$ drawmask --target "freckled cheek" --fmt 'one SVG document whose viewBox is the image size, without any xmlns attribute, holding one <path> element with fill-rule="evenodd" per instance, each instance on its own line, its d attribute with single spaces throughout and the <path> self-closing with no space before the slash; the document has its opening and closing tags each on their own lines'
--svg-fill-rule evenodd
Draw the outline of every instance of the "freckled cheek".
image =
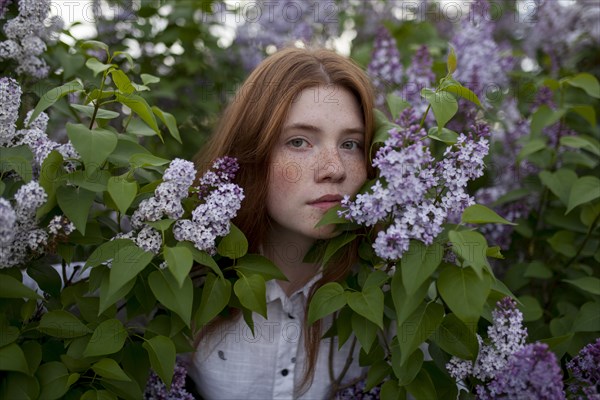
<svg viewBox="0 0 600 400">
<path fill-rule="evenodd" d="M 360 161 L 356 160 L 356 161 L 350 163 L 347 167 L 347 175 L 348 183 L 351 184 L 354 194 L 358 192 L 358 191 L 367 180 L 367 170 L 365 162 L 361 159 Z"/>
</svg>

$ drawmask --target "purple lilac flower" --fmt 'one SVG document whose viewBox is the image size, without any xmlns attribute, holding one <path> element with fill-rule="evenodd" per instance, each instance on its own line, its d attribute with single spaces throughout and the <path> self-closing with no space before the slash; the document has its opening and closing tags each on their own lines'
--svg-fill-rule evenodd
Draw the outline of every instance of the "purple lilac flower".
<svg viewBox="0 0 600 400">
<path fill-rule="evenodd" d="M 513 353 L 523 348 L 528 335 L 527 330 L 523 325 L 523 316 L 516 306 L 516 302 L 507 296 L 498 302 L 495 309 L 492 313 L 493 323 L 488 328 L 487 332 L 490 343 L 485 343 L 478 334 L 479 348 L 479 354 L 474 363 L 454 356 L 446 366 L 451 376 L 457 380 L 462 380 L 471 375 L 483 381 L 494 378 L 502 368 L 506 365 Z"/>
<path fill-rule="evenodd" d="M 406 82 L 399 93 L 401 97 L 411 105 L 419 115 L 423 114 L 427 107 L 427 102 L 421 97 L 421 89 L 432 87 L 435 79 L 435 75 L 432 70 L 432 59 L 427 46 L 423 45 L 417 51 L 413 57 L 412 61 L 406 72 Z M 429 122 L 434 120 L 433 112 L 428 115 Z"/>
<path fill-rule="evenodd" d="M 60 215 L 55 215 L 48 224 L 48 233 L 53 236 L 60 234 L 68 235 L 76 229 L 74 224 L 69 221 L 67 217 Z"/>
<path fill-rule="evenodd" d="M 259 1 L 250 3 L 239 8 L 239 13 L 235 18 L 242 18 L 244 22 L 237 27 L 235 42 L 242 51 L 240 55 L 245 69 L 249 71 L 255 68 L 264 57 L 267 49 L 272 46 L 280 48 L 287 44 L 299 40 L 304 42 L 321 41 L 337 33 L 339 20 L 338 19 L 339 7 L 334 0 L 282 0 L 278 1 Z"/>
<path fill-rule="evenodd" d="M 576 395 L 575 399 L 579 400 L 590 399 L 600 399 L 600 338 L 597 338 L 594 342 L 587 345 L 581 349 L 577 356 L 567 363 L 567 368 L 570 372 L 572 380 L 568 385 L 568 392 L 573 395 Z"/>
<path fill-rule="evenodd" d="M 21 265 L 27 261 L 28 257 L 43 252 L 49 237 L 48 232 L 37 227 L 35 215 L 37 210 L 47 201 L 47 194 L 37 181 L 32 181 L 19 188 L 15 195 L 15 204 L 14 208 L 6 199 L 0 198 L 0 209 L 2 216 L 2 231 L 0 235 L 1 244 L 0 251 L 0 268 L 6 268 Z M 12 232 L 7 232 L 8 228 Z"/>
<path fill-rule="evenodd" d="M 49 67 L 41 56 L 46 50 L 47 43 L 52 42 L 56 37 L 56 33 L 62 29 L 63 25 L 62 20 L 58 17 L 53 17 L 48 25 L 44 23 L 50 11 L 50 2 L 46 0 L 21 0 L 18 2 L 19 8 L 19 15 L 4 24 L 4 32 L 7 38 L 0 43 L 0 60 L 13 59 L 17 64 L 15 72 L 20 75 L 28 75 L 41 80 L 49 74 Z"/>
<path fill-rule="evenodd" d="M 20 106 L 22 91 L 19 85 L 14 79 L 6 77 L 0 77 L 0 146 L 6 146 L 13 142 L 15 134 L 15 126 L 18 116 Z"/>
<path fill-rule="evenodd" d="M 353 385 L 343 389 L 337 392 L 335 396 L 335 400 L 375 400 L 380 398 L 381 387 L 377 386 L 368 391 L 365 391 L 366 383 L 364 379 L 359 381 Z"/>
<path fill-rule="evenodd" d="M 582 20 L 583 15 L 588 14 L 580 4 L 565 6 L 558 1 L 552 0 L 536 0 L 537 8 L 534 16 L 525 21 L 526 33 L 524 37 L 523 48 L 530 58 L 537 59 L 538 50 L 548 55 L 551 61 L 551 72 L 556 75 L 561 67 L 580 48 L 576 45 L 584 33 L 585 26 Z"/>
<path fill-rule="evenodd" d="M 508 85 L 509 81 L 507 73 L 513 68 L 514 64 L 512 57 L 503 53 L 493 37 L 494 24 L 488 16 L 489 4 L 486 0 L 477 0 L 471 4 L 471 9 L 467 17 L 462 20 L 460 28 L 453 37 L 452 42 L 458 56 L 458 63 L 454 78 L 470 89 L 479 97 L 483 104 L 486 104 L 486 95 L 492 95 Z"/>
<path fill-rule="evenodd" d="M 3 19 L 5 14 L 8 9 L 8 8 L 12 2 L 12 0 L 0 0 L 0 19 Z"/>
<path fill-rule="evenodd" d="M 144 395 L 144 399 L 151 400 L 194 400 L 194 397 L 185 388 L 185 383 L 187 371 L 181 364 L 177 363 L 175 366 L 172 380 L 170 390 L 167 390 L 166 386 L 154 371 L 151 371 L 150 376 L 146 384 Z"/>
<path fill-rule="evenodd" d="M 181 200 L 187 197 L 189 189 L 195 178 L 196 171 L 192 162 L 180 159 L 175 159 L 170 164 L 163 176 L 163 181 L 155 190 L 154 196 L 141 202 L 137 209 L 133 214 L 131 220 L 133 228 L 140 229 L 148 222 L 158 221 L 165 216 L 171 219 L 178 219 L 183 215 L 184 210 L 181 204 Z"/>
<path fill-rule="evenodd" d="M 381 27 L 378 31 L 375 41 L 371 60 L 367 68 L 367 72 L 371 78 L 375 89 L 379 92 L 376 101 L 377 105 L 380 106 L 384 104 L 384 95 L 399 87 L 402 82 L 403 70 L 396 41 L 385 27 Z"/>
<path fill-rule="evenodd" d="M 184 219 L 176 222 L 173 229 L 174 238 L 180 241 L 191 241 L 197 249 L 210 252 L 214 252 L 215 241 L 217 237 L 226 236 L 229 232 L 231 219 L 234 218 L 241 206 L 241 202 L 244 198 L 243 190 L 231 181 L 239 167 L 236 159 L 229 157 L 225 157 L 215 161 L 212 167 L 200 180 L 200 199 L 204 201 L 193 210 L 191 219 Z"/>
<path fill-rule="evenodd" d="M 547 345 L 542 343 L 535 343 L 527 345 L 514 353 L 503 368 L 494 376 L 493 380 L 486 385 L 477 385 L 477 392 L 478 398 L 483 400 L 502 399 L 529 400 L 527 399 L 554 400 L 565 399 L 562 377 L 562 371 L 554 353 L 550 351 Z"/>
<path fill-rule="evenodd" d="M 576 132 L 565 126 L 560 121 L 544 128 L 542 132 L 549 140 L 548 146 L 555 148 L 559 142 L 561 137 L 568 136 L 572 136 L 576 135 Z M 554 100 L 554 95 L 551 89 L 547 87 L 541 87 L 537 94 L 533 104 L 534 110 L 544 105 L 555 111 L 558 109 Z"/>
</svg>

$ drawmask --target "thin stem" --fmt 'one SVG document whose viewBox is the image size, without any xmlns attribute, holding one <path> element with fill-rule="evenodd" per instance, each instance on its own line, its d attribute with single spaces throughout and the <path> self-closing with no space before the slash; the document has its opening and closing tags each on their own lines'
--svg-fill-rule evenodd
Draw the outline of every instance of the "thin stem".
<svg viewBox="0 0 600 400">
<path fill-rule="evenodd" d="M 565 266 L 565 270 L 567 268 L 579 257 L 585 246 L 591 237 L 591 236 L 593 232 L 596 228 L 600 220 L 600 214 L 598 214 L 595 219 L 590 226 L 590 227 L 583 241 L 579 247 L 575 255 L 569 260 Z"/>
</svg>

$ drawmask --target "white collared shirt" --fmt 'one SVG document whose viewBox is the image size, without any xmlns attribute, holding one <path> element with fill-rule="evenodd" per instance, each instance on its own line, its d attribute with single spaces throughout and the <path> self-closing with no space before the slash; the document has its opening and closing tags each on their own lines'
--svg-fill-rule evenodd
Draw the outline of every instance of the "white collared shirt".
<svg viewBox="0 0 600 400">
<path fill-rule="evenodd" d="M 327 338 L 321 341 L 313 382 L 309 389 L 299 396 L 295 392 L 302 380 L 305 357 L 302 329 L 304 318 L 305 304 L 309 290 L 321 276 L 317 276 L 302 288 L 288 297 L 276 281 L 272 280 L 266 283 L 267 320 L 254 312 L 255 336 L 241 317 L 229 323 L 225 323 L 209 336 L 201 342 L 193 356 L 193 360 L 189 374 L 196 384 L 198 392 L 207 400 L 218 399 L 234 400 L 239 399 L 325 399 L 331 387 L 329 368 L 329 350 L 331 339 Z M 342 371 L 350 352 L 352 336 L 338 352 L 337 337 L 334 337 L 334 347 L 333 368 L 336 378 Z M 358 360 L 360 346 L 356 344 L 353 356 L 353 360 L 341 383 L 349 382 L 366 373 L 366 369 L 359 367 Z M 323 333 L 331 326 L 331 317 L 323 320 Z"/>
</svg>

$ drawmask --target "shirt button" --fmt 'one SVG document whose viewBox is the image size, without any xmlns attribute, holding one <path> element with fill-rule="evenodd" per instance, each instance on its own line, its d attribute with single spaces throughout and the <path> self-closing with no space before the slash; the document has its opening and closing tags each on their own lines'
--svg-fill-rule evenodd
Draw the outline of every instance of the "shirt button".
<svg viewBox="0 0 600 400">
<path fill-rule="evenodd" d="M 289 313 L 288 314 L 288 318 L 293 319 L 295 319 L 295 317 Z"/>
<path fill-rule="evenodd" d="M 291 358 L 291 362 L 294 363 L 296 362 L 296 357 L 292 357 L 294 358 Z"/>
<path fill-rule="evenodd" d="M 289 372 L 288 369 L 283 369 L 281 372 L 282 376 L 284 376 L 284 377 L 288 375 Z"/>
</svg>

